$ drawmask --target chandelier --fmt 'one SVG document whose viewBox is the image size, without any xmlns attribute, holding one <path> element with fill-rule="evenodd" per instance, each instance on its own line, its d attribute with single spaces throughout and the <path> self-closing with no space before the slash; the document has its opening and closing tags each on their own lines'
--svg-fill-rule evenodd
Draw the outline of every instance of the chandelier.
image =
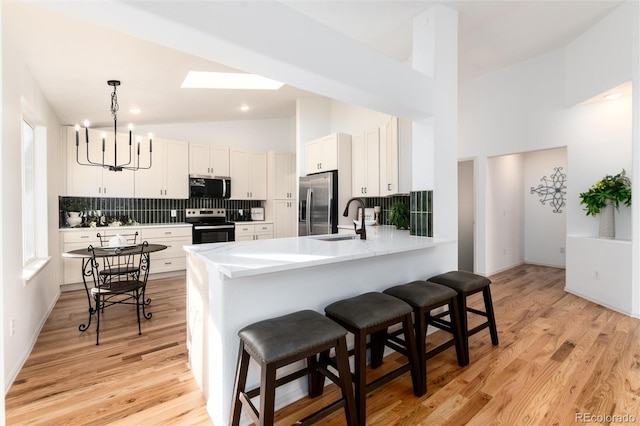
<svg viewBox="0 0 640 426">
<path fill-rule="evenodd" d="M 91 160 L 89 156 L 89 123 L 86 119 L 84 122 L 86 145 L 86 163 L 79 161 L 79 137 L 80 127 L 77 123 L 75 126 L 76 136 L 76 160 L 78 164 L 85 166 L 95 166 L 104 168 L 114 172 L 125 170 L 129 170 L 136 171 L 140 169 L 147 169 L 151 168 L 152 160 L 152 135 L 149 133 L 149 159 L 148 166 L 144 167 L 140 167 L 140 139 L 137 140 L 137 161 L 132 165 L 132 135 L 133 125 L 129 123 L 129 155 L 128 162 L 120 164 L 118 162 L 117 135 L 117 114 L 119 107 L 117 100 L 116 88 L 121 84 L 119 80 L 110 80 L 106 83 L 114 89 L 111 95 L 111 105 L 110 109 L 114 122 L 114 135 L 113 164 L 109 164 L 105 162 L 106 134 L 102 133 L 102 161 L 98 162 Z"/>
</svg>

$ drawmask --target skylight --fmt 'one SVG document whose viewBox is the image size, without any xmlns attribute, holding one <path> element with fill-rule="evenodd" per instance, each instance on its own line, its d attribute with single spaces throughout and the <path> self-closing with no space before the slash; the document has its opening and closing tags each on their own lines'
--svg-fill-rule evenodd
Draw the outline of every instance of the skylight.
<svg viewBox="0 0 640 426">
<path fill-rule="evenodd" d="M 277 90 L 285 84 L 254 74 L 232 73 L 212 72 L 189 71 L 180 88 L 199 88 L 222 89 L 242 89 L 265 90 Z"/>
</svg>

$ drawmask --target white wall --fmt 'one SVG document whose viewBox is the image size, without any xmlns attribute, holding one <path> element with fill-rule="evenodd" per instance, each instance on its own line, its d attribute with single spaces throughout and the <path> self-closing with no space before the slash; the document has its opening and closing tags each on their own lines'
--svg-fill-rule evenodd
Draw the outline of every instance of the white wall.
<svg viewBox="0 0 640 426">
<path fill-rule="evenodd" d="M 509 155 L 489 158 L 487 170 L 486 212 L 487 220 L 486 224 L 487 240 L 486 251 L 487 273 L 492 274 L 523 263 L 524 259 L 524 205 L 523 180 L 524 156 L 519 154 Z"/>
<path fill-rule="evenodd" d="M 637 148 L 637 136 L 632 139 L 632 128 L 635 120 L 630 96 L 613 101 L 567 107 L 568 81 L 584 83 L 570 88 L 574 100 L 591 94 L 596 86 L 603 89 L 610 84 L 619 85 L 621 78 L 615 67 L 622 63 L 621 69 L 628 71 L 633 57 L 637 68 L 638 55 L 630 51 L 628 39 L 637 50 L 639 41 L 633 38 L 638 26 L 637 3 L 625 2 L 622 6 L 566 47 L 462 83 L 460 89 L 459 158 L 478 158 L 477 234 L 476 249 L 487 251 L 481 254 L 476 251 L 478 272 L 498 270 L 502 265 L 495 258 L 502 248 L 491 234 L 500 214 L 489 205 L 493 170 L 487 157 L 555 148 L 567 147 L 567 167 L 568 175 L 566 220 L 567 234 L 584 237 L 597 235 L 598 219 L 586 216 L 579 202 L 579 193 L 586 190 L 605 174 L 614 174 L 625 168 L 632 178 L 634 185 L 639 181 L 637 171 L 632 170 L 633 146 L 634 140 Z M 621 209 L 616 221 L 618 238 L 630 238 L 633 218 L 631 209 Z M 567 246 L 566 259 L 567 269 L 584 265 L 588 253 L 572 253 Z M 607 71 L 601 74 L 584 65 L 591 61 L 600 62 L 613 56 L 617 59 L 606 61 Z M 580 294 L 580 284 L 570 282 L 575 275 L 567 272 L 567 285 Z M 638 289 L 637 276 L 634 281 L 625 283 L 628 287 Z M 634 265 L 638 266 L 638 260 L 630 256 Z M 628 307 L 619 307 L 620 311 L 629 312 Z M 631 80 L 633 75 L 625 75 L 626 80 Z M 514 245 L 511 250 L 516 251 L 520 248 Z M 635 17 L 628 20 L 625 15 Z"/>
<path fill-rule="evenodd" d="M 630 30 L 639 17 L 634 12 L 630 1 L 615 10 L 567 46 L 566 53 L 566 105 L 571 106 L 590 98 L 609 89 L 630 80 L 632 73 L 632 48 L 635 39 Z"/>
<path fill-rule="evenodd" d="M 46 127 L 48 209 L 44 213 L 48 215 L 48 249 L 51 256 L 58 256 L 58 238 L 57 195 L 60 191 L 61 174 L 60 141 L 59 123 L 14 47 L 14 43 L 4 35 L 2 42 L 2 159 L 0 196 L 2 200 L 2 290 L 3 308 L 2 321 L 4 362 L 3 367 L 5 391 L 9 387 L 30 351 L 44 322 L 57 299 L 59 293 L 58 282 L 58 261 L 52 260 L 30 281 L 25 283 L 22 279 L 22 247 L 21 180 L 21 122 L 24 111 L 33 125 Z M 15 318 L 15 335 L 9 336 L 8 322 Z"/>
<path fill-rule="evenodd" d="M 544 205 L 540 201 L 545 198 L 535 193 L 531 194 L 531 187 L 536 188 L 540 185 L 546 186 L 554 186 L 553 176 L 557 167 L 561 167 L 560 173 L 567 175 L 566 156 L 566 148 L 531 152 L 524 154 L 524 208 L 525 240 L 524 257 L 526 263 L 538 264 L 557 267 L 565 267 L 566 223 L 566 207 L 560 207 L 559 212 L 555 213 L 550 201 L 546 201 Z M 556 185 L 562 186 L 560 178 Z M 545 176 L 546 182 L 541 180 Z"/>
</svg>

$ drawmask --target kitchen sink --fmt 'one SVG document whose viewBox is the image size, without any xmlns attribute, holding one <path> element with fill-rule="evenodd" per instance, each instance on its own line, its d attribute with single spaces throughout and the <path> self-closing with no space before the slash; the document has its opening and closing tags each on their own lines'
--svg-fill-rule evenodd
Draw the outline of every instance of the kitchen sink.
<svg viewBox="0 0 640 426">
<path fill-rule="evenodd" d="M 340 235 L 338 236 L 328 237 L 316 238 L 317 240 L 322 241 L 332 242 L 337 241 L 352 240 L 360 237 L 356 235 Z"/>
</svg>

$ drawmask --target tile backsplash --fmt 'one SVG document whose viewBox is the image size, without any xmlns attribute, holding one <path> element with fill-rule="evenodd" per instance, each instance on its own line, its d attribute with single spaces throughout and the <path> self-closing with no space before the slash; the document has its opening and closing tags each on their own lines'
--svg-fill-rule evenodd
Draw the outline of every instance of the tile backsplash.
<svg viewBox="0 0 640 426">
<path fill-rule="evenodd" d="M 418 236 L 433 237 L 433 211 L 432 207 L 433 195 L 433 191 L 413 191 L 410 195 L 410 213 L 411 217 L 410 234 Z"/>
<path fill-rule="evenodd" d="M 246 215 L 251 207 L 261 207 L 261 201 L 216 199 L 155 199 L 121 198 L 75 197 L 59 197 L 59 227 L 67 227 L 63 206 L 67 203 L 73 201 L 80 202 L 85 206 L 84 212 L 89 215 L 105 216 L 107 224 L 114 220 L 126 221 L 130 219 L 140 224 L 173 223 L 181 223 L 185 221 L 185 210 L 189 208 L 227 208 L 227 220 L 235 220 L 240 219 L 238 215 L 240 210 L 246 211 Z M 171 210 L 176 210 L 176 217 L 171 217 Z"/>
<path fill-rule="evenodd" d="M 239 211 L 243 210 L 243 214 L 248 214 L 251 207 L 261 207 L 261 201 L 198 198 L 188 199 L 154 199 L 120 198 L 76 197 L 59 197 L 59 228 L 67 227 L 63 206 L 72 201 L 80 202 L 84 206 L 84 212 L 88 215 L 92 214 L 105 217 L 107 223 L 117 219 L 124 222 L 130 219 L 140 224 L 184 223 L 185 219 L 185 210 L 189 208 L 227 208 L 227 220 L 240 220 Z M 391 206 L 398 202 L 402 202 L 410 206 L 411 219 L 410 226 L 411 235 L 433 237 L 432 202 L 432 191 L 415 191 L 408 195 L 401 195 L 386 197 L 370 197 L 364 199 L 366 207 L 381 206 L 380 224 L 388 224 L 388 216 Z M 176 217 L 171 217 L 171 210 L 176 210 Z"/>
</svg>

